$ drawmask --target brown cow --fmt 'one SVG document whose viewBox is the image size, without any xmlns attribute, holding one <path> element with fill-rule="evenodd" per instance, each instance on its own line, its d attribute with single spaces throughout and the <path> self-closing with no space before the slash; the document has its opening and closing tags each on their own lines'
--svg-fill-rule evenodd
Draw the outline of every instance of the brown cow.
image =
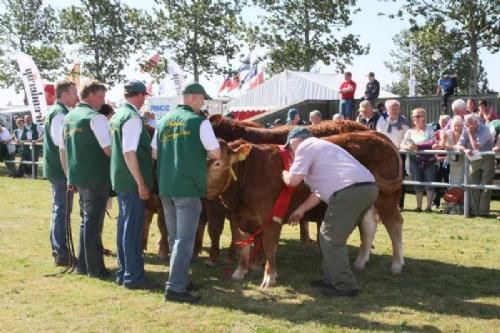
<svg viewBox="0 0 500 333">
<path fill-rule="evenodd" d="M 241 237 L 246 237 L 263 225 L 263 244 L 266 261 L 264 276 L 261 287 L 265 288 L 275 284 L 277 276 L 275 258 L 281 227 L 278 223 L 270 222 L 272 207 L 284 184 L 281 177 L 282 163 L 278 145 L 253 145 L 238 141 L 228 145 L 222 142 L 222 160 L 210 161 L 208 167 L 208 187 L 207 198 L 211 199 L 220 195 L 224 203 L 229 209 L 228 216 L 242 232 Z M 391 238 L 393 249 L 393 259 L 391 270 L 395 273 L 399 273 L 404 263 L 402 248 L 402 219 L 398 206 L 402 182 L 401 173 L 401 161 L 396 147 L 381 134 L 369 131 L 336 135 L 325 139 L 344 148 L 356 158 L 373 173 L 379 187 L 379 195 L 375 207 Z M 368 260 L 376 226 L 372 211 L 360 226 L 362 243 L 356 265 L 362 269 Z M 243 249 L 238 267 L 232 277 L 239 280 L 245 276 L 249 266 L 248 259 L 249 247 Z M 309 194 L 307 188 L 302 184 L 294 194 L 289 210 L 290 214 Z M 321 221 L 324 215 L 326 205 L 322 204 L 307 213 L 305 217 L 311 221 Z M 233 167 L 238 180 L 232 180 L 230 172 Z"/>
<path fill-rule="evenodd" d="M 224 118 L 219 115 L 214 115 L 209 118 L 217 138 L 219 138 L 229 142 L 241 139 L 257 144 L 285 144 L 288 133 L 294 126 L 290 125 L 286 125 L 271 129 L 261 128 L 256 128 L 253 126 L 248 126 L 248 122 L 238 122 Z M 362 131 L 368 131 L 369 128 L 357 122 L 348 120 L 326 120 L 317 125 L 307 126 L 314 137 L 322 137 L 334 135 L 342 133 Z"/>
<path fill-rule="evenodd" d="M 242 139 L 252 143 L 281 144 L 285 143 L 288 132 L 294 127 L 291 125 L 286 125 L 271 129 L 262 128 L 260 124 L 248 121 L 236 121 L 217 115 L 210 116 L 210 121 L 217 137 L 227 142 Z M 314 136 L 319 137 L 329 136 L 343 133 L 359 131 L 368 131 L 369 128 L 359 123 L 348 120 L 330 121 L 328 120 L 316 125 L 307 126 Z M 300 226 L 300 238 L 303 245 L 309 244 L 309 236 L 308 221 L 302 220 Z M 209 228 L 216 222 L 209 218 Z M 211 259 L 216 259 L 216 255 L 211 255 Z M 212 229 L 217 229 L 217 226 L 212 226 Z M 214 248 L 213 239 L 212 241 L 212 249 Z M 219 211 L 217 215 L 222 214 Z"/>
</svg>

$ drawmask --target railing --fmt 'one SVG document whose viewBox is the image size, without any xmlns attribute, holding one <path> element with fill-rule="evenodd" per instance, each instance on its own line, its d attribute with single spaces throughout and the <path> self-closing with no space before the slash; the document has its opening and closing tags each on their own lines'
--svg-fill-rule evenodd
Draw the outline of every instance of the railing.
<svg viewBox="0 0 500 333">
<path fill-rule="evenodd" d="M 470 199 L 470 189 L 487 190 L 500 190 L 500 186 L 494 185 L 484 185 L 470 184 L 468 183 L 470 162 L 468 158 L 464 157 L 464 175 L 462 184 L 452 184 L 441 182 L 424 182 L 403 180 L 403 185 L 412 185 L 434 187 L 446 187 L 444 188 L 452 187 L 464 189 L 464 217 L 469 217 Z M 435 154 L 452 156 L 457 155 L 466 155 L 462 152 L 443 150 L 423 150 L 416 152 L 404 150 L 400 150 L 400 153 L 407 155 L 415 155 L 420 154 L 435 155 Z M 480 156 L 495 156 L 496 159 L 500 159 L 500 154 L 496 154 L 493 152 L 480 152 Z"/>
<path fill-rule="evenodd" d="M 43 165 L 43 162 L 38 162 L 37 160 L 37 155 L 39 159 L 41 156 L 41 154 L 38 154 L 36 150 L 41 148 L 37 148 L 43 146 L 43 144 L 44 143 L 31 141 L 27 142 L 22 142 L 22 141 L 18 144 L 16 144 L 16 147 L 21 146 L 30 146 L 31 152 L 31 160 L 23 160 L 23 154 L 21 154 L 21 159 L 19 160 L 13 159 L 15 160 L 4 160 L 5 163 L 17 164 L 22 165 L 20 164 L 31 165 L 31 178 L 35 179 L 36 177 L 37 179 L 37 168 L 39 165 Z"/>
</svg>

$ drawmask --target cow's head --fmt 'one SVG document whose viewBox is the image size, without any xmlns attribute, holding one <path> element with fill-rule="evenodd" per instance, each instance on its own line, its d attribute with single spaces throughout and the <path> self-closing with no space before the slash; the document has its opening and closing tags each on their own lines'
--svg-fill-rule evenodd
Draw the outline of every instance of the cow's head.
<svg viewBox="0 0 500 333">
<path fill-rule="evenodd" d="M 219 160 L 208 160 L 207 191 L 206 198 L 210 200 L 217 198 L 220 194 L 224 192 L 232 181 L 236 180 L 236 176 L 233 170 L 233 165 L 246 159 L 252 148 L 251 144 L 244 143 L 233 149 L 230 148 L 225 141 L 220 140 L 221 156 Z"/>
</svg>

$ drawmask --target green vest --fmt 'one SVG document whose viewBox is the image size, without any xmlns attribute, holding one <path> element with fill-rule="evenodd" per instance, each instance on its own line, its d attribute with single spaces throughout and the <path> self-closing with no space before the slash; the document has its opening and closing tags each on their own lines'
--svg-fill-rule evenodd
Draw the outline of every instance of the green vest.
<svg viewBox="0 0 500 333">
<path fill-rule="evenodd" d="M 43 164 L 44 174 L 46 178 L 51 179 L 65 179 L 64 171 L 61 165 L 59 154 L 59 147 L 55 145 L 52 137 L 50 133 L 52 122 L 56 115 L 61 114 L 65 115 L 69 112 L 65 105 L 58 101 L 52 108 L 46 116 L 44 125 L 45 129 L 45 134 L 43 146 Z"/>
<path fill-rule="evenodd" d="M 207 153 L 202 144 L 200 137 L 200 126 L 205 117 L 196 114 L 189 106 L 183 105 L 179 105 L 175 110 L 161 118 L 158 124 L 157 131 L 157 151 L 159 191 L 161 197 L 196 197 L 201 198 L 206 194 L 207 178 Z"/>
<path fill-rule="evenodd" d="M 36 124 L 34 123 L 32 123 L 30 128 L 32 133 L 31 141 L 32 140 L 37 140 L 39 137 L 38 129 Z M 29 131 L 27 126 L 25 125 L 21 136 L 21 140 L 27 140 L 27 134 Z"/>
<path fill-rule="evenodd" d="M 138 190 L 138 186 L 126 164 L 123 153 L 122 147 L 123 131 L 122 133 L 123 126 L 127 121 L 135 117 L 141 119 L 142 129 L 136 153 L 137 158 L 139 165 L 140 171 L 148 188 L 152 189 L 153 182 L 152 177 L 153 169 L 150 142 L 151 144 L 151 138 L 144 123 L 138 114 L 134 107 L 129 104 L 125 104 L 120 107 L 111 120 L 110 125 L 112 141 L 111 153 L 111 181 L 113 188 L 116 192 L 129 192 Z"/>
<path fill-rule="evenodd" d="M 78 107 L 69 112 L 65 118 L 63 127 L 64 133 L 64 139 L 68 176 L 68 183 L 79 186 L 100 185 L 109 184 L 109 159 L 100 146 L 90 126 L 91 119 L 99 114 L 87 104 L 80 103 Z"/>
</svg>

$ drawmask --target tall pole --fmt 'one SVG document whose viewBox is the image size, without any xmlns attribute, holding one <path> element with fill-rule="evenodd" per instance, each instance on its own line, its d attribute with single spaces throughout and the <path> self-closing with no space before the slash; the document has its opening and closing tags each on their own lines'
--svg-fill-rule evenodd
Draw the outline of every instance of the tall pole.
<svg viewBox="0 0 500 333">
<path fill-rule="evenodd" d="M 410 69 L 409 82 L 408 80 L 409 90 L 409 97 L 415 97 L 416 95 L 416 82 L 413 71 L 414 59 L 414 44 L 413 40 L 410 40 L 410 63 L 409 65 Z"/>
</svg>

